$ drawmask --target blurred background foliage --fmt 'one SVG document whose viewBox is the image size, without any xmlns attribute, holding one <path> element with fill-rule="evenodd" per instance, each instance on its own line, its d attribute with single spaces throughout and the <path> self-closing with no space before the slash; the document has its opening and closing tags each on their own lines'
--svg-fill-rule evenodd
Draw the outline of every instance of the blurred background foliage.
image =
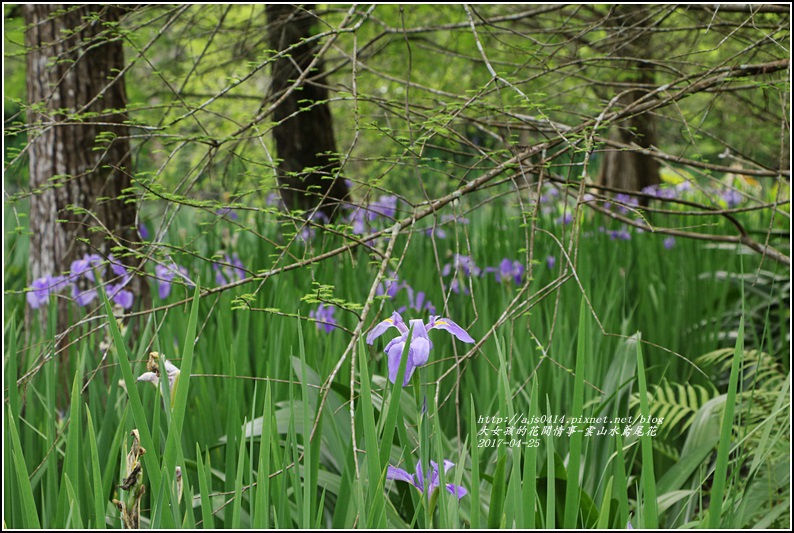
<svg viewBox="0 0 794 533">
<path fill-rule="evenodd" d="M 615 38 L 626 29 L 612 25 L 609 5 L 474 5 L 471 16 L 479 24 L 476 43 L 466 11 L 459 5 L 318 6 L 316 30 L 320 36 L 336 35 L 333 46 L 326 52 L 334 124 L 346 176 L 354 182 L 392 188 L 427 173 L 432 179 L 423 180 L 429 197 L 479 173 L 513 145 L 532 145 L 552 136 L 526 117 L 572 127 L 600 115 L 631 72 L 615 55 Z M 223 191 L 261 205 L 273 182 L 273 149 L 266 117 L 244 133 L 234 135 L 266 106 L 272 53 L 267 47 L 264 5 L 148 6 L 130 11 L 122 27 L 130 70 L 127 75 L 128 111 L 136 153 L 136 170 L 140 177 L 155 171 L 157 181 L 173 192 L 187 178 L 196 195 L 218 198 Z M 783 74 L 736 79 L 654 111 L 659 150 L 676 157 L 728 165 L 735 156 L 744 167 L 776 169 L 787 164 L 788 145 L 786 138 L 788 78 Z M 701 6 L 659 6 L 646 6 L 644 23 L 650 28 L 656 87 L 725 66 L 770 62 L 787 57 L 788 28 L 781 13 L 713 12 Z M 24 135 L 7 135 L 24 124 L 25 76 L 22 21 L 13 5 L 5 5 L 5 104 L 7 185 L 16 189 L 25 185 L 24 159 L 9 167 L 24 142 Z M 492 66 L 513 88 L 494 81 L 477 48 L 480 44 Z M 590 161 L 589 175 L 595 176 L 599 159 L 597 149 Z M 422 197 L 419 185 L 401 189 L 401 193 Z M 352 32 L 338 29 L 346 17 Z M 208 146 L 212 140 L 222 143 L 216 150 Z M 605 135 L 607 124 L 597 133 Z"/>
</svg>

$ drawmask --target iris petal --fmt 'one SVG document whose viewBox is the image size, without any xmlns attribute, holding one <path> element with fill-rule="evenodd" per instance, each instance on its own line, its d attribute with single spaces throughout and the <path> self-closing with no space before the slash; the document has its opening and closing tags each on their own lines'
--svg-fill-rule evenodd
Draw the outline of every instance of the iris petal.
<svg viewBox="0 0 794 533">
<path fill-rule="evenodd" d="M 454 495 L 456 495 L 459 499 L 466 495 L 468 492 L 466 488 L 462 486 L 451 484 L 446 484 L 447 491 Z"/>
<path fill-rule="evenodd" d="M 375 326 L 372 329 L 368 334 L 366 340 L 367 344 L 373 344 L 374 340 L 383 334 L 391 327 L 397 327 L 401 333 L 405 333 L 407 330 L 401 316 L 395 311 L 390 318 L 386 319 Z"/>
<path fill-rule="evenodd" d="M 411 345 L 412 358 L 411 360 L 414 366 L 420 366 L 425 364 L 428 360 L 431 347 L 429 339 L 418 337 L 412 340 Z"/>
<path fill-rule="evenodd" d="M 398 480 L 407 482 L 413 484 L 413 476 L 406 471 L 406 470 L 389 465 L 387 471 L 386 475 L 386 479 L 393 480 Z"/>
<path fill-rule="evenodd" d="M 439 487 L 439 478 L 438 465 L 435 461 L 430 461 L 430 466 L 432 470 L 428 479 L 426 478 L 420 461 L 416 462 L 415 474 L 411 475 L 405 470 L 399 468 L 388 466 L 386 477 L 387 479 L 398 480 L 412 483 L 419 491 L 425 493 L 429 499 L 437 487 Z M 468 493 L 467 488 L 450 483 L 445 485 L 446 490 L 460 499 Z M 455 464 L 450 461 L 443 460 L 445 471 L 449 470 Z"/>
<path fill-rule="evenodd" d="M 412 358 L 412 355 L 409 351 L 408 359 L 406 363 L 406 367 L 404 379 L 403 386 L 407 386 L 414 372 L 415 368 Z M 396 380 L 396 374 L 395 377 Z"/>
<path fill-rule="evenodd" d="M 441 329 L 448 332 L 463 342 L 470 343 L 474 343 L 475 341 L 465 330 L 448 318 L 441 318 L 431 317 L 428 329 Z"/>
<path fill-rule="evenodd" d="M 368 334 L 366 340 L 367 344 L 373 344 L 374 340 L 380 336 L 387 331 L 390 327 L 394 326 L 392 318 L 389 318 L 377 324 Z"/>
<path fill-rule="evenodd" d="M 399 337 L 396 342 L 392 341 L 387 348 L 389 375 L 389 379 L 392 383 L 396 383 L 397 376 L 399 369 L 402 353 L 405 345 L 405 341 L 399 341 Z M 407 372 L 408 369 L 406 367 L 406 376 L 408 375 Z"/>
<path fill-rule="evenodd" d="M 415 480 L 415 485 L 420 491 L 424 491 L 424 481 L 425 483 L 421 461 L 417 461 L 416 468 Z"/>
</svg>

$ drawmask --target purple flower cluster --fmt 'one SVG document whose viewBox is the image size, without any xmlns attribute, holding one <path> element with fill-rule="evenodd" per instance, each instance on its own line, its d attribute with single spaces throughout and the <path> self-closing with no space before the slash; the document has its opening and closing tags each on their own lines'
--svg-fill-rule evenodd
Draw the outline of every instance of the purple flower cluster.
<svg viewBox="0 0 794 533">
<path fill-rule="evenodd" d="M 400 282 L 396 273 L 391 272 L 388 278 L 380 283 L 376 289 L 377 296 L 386 296 L 393 301 L 401 290 L 405 290 L 408 296 L 409 305 L 400 307 L 397 311 L 401 313 L 409 308 L 419 313 L 426 311 L 430 314 L 434 314 L 436 309 L 432 302 L 426 299 L 426 294 L 422 291 L 415 291 L 406 281 Z"/>
<path fill-rule="evenodd" d="M 422 291 L 415 291 L 405 282 L 402 287 L 407 291 L 409 303 L 408 307 L 417 313 L 421 313 L 427 311 L 430 315 L 434 314 L 436 310 L 434 305 L 428 300 L 426 300 L 426 294 Z M 401 313 L 408 309 L 404 306 L 403 306 L 397 310 Z"/>
<path fill-rule="evenodd" d="M 555 186 L 548 183 L 544 183 L 539 201 L 542 205 L 553 201 L 560 196 L 560 192 Z"/>
<path fill-rule="evenodd" d="M 277 191 L 272 191 L 267 194 L 265 201 L 266 205 L 270 207 L 281 208 L 284 206 L 282 199 L 280 195 Z"/>
<path fill-rule="evenodd" d="M 460 278 L 467 277 L 480 277 L 488 273 L 493 273 L 497 282 L 502 283 L 513 281 L 517 285 L 521 285 L 524 276 L 525 270 L 524 266 L 521 262 L 507 258 L 502 259 L 498 267 L 488 267 L 482 269 L 476 265 L 473 259 L 469 256 L 464 256 L 457 254 L 453 258 L 452 262 L 445 265 L 442 270 L 442 276 L 447 276 L 451 274 L 455 276 L 450 283 L 450 287 L 453 292 L 458 293 L 461 291 L 461 287 Z M 464 294 L 468 294 L 468 289 L 463 285 L 462 289 Z"/>
<path fill-rule="evenodd" d="M 169 264 L 159 264 L 155 266 L 155 275 L 158 285 L 158 294 L 161 299 L 165 299 L 170 295 L 173 279 L 178 278 L 190 287 L 196 286 L 190 279 L 186 268 L 172 262 Z"/>
<path fill-rule="evenodd" d="M 461 293 L 461 279 L 464 277 L 480 277 L 483 273 L 482 269 L 476 265 L 472 257 L 458 254 L 455 254 L 451 263 L 446 263 L 442 269 L 442 276 L 454 275 L 449 288 L 456 293 Z M 464 294 L 468 294 L 468 290 L 463 284 L 462 291 Z"/>
<path fill-rule="evenodd" d="M 625 227 L 618 230 L 612 230 L 606 231 L 611 240 L 631 240 L 631 234 Z"/>
<path fill-rule="evenodd" d="M 216 276 L 215 280 L 217 285 L 224 285 L 236 281 L 242 280 L 246 278 L 246 273 L 245 268 L 236 252 L 234 252 L 231 257 L 227 254 L 224 255 L 224 261 L 225 265 L 222 266 L 214 262 L 212 266 Z"/>
<path fill-rule="evenodd" d="M 742 202 L 744 198 L 741 193 L 734 189 L 727 189 L 721 192 L 721 196 L 723 200 L 726 204 L 729 209 L 738 206 Z"/>
<path fill-rule="evenodd" d="M 384 225 L 393 222 L 396 218 L 400 201 L 397 195 L 385 194 L 365 204 L 359 205 L 353 205 L 343 220 L 350 227 L 354 235 L 362 235 L 377 229 L 383 229 Z M 464 217 L 452 214 L 443 214 L 441 218 L 441 224 L 455 223 L 468 224 L 469 220 Z M 446 231 L 438 225 L 421 230 L 426 234 L 442 239 L 446 238 Z M 316 229 L 308 225 L 299 233 L 299 240 L 307 242 L 316 236 Z M 308 219 L 318 224 L 326 224 L 330 221 L 322 212 L 316 212 L 309 215 Z M 219 210 L 215 214 L 229 216 L 225 210 Z M 268 206 L 274 201 L 270 199 L 276 193 L 271 193 L 268 197 Z"/>
<path fill-rule="evenodd" d="M 64 276 L 45 276 L 34 281 L 26 295 L 27 302 L 33 309 L 37 309 L 42 305 L 47 305 L 50 295 L 59 292 L 64 286 L 66 279 Z"/>
<path fill-rule="evenodd" d="M 403 286 L 406 283 L 400 284 L 398 281 L 398 276 L 392 271 L 387 279 L 381 282 L 376 289 L 376 294 L 379 296 L 387 295 L 389 299 L 394 299 Z"/>
<path fill-rule="evenodd" d="M 386 474 L 386 479 L 404 481 L 410 483 L 429 498 L 430 498 L 435 489 L 439 487 L 440 483 L 439 474 L 439 465 L 433 461 L 429 461 L 432 468 L 429 477 L 425 476 L 419 460 L 416 465 L 416 470 L 415 474 L 410 474 L 406 470 L 389 465 Z M 467 494 L 467 488 L 449 483 L 446 486 L 446 490 L 460 499 Z M 443 460 L 445 474 L 455 465 L 450 460 Z"/>
<path fill-rule="evenodd" d="M 298 240 L 302 241 L 303 243 L 307 243 L 315 237 L 317 232 L 315 227 L 308 223 L 305 223 L 298 236 Z M 316 224 L 324 225 L 330 221 L 327 215 L 320 211 L 314 211 L 309 215 L 308 220 Z"/>
<path fill-rule="evenodd" d="M 399 198 L 394 195 L 381 195 L 378 199 L 369 203 L 365 206 L 356 206 L 347 217 L 346 221 L 352 228 L 353 233 L 357 235 L 365 234 L 374 226 L 376 221 L 380 218 L 392 220 L 396 217 Z"/>
<path fill-rule="evenodd" d="M 337 321 L 334 317 L 335 307 L 329 305 L 327 306 L 321 303 L 316 310 L 310 311 L 310 318 L 317 320 L 316 325 L 318 329 L 322 330 L 324 329 L 326 333 L 329 333 L 336 328 Z"/>
<path fill-rule="evenodd" d="M 397 208 L 398 200 L 397 196 L 393 195 L 382 195 L 375 201 L 370 203 L 367 210 L 366 217 L 369 222 L 373 221 L 379 217 L 383 217 L 393 219 L 395 216 Z"/>
<path fill-rule="evenodd" d="M 223 207 L 215 210 L 215 215 L 219 217 L 226 218 L 233 221 L 237 221 L 239 218 L 238 214 L 230 207 Z"/>
<path fill-rule="evenodd" d="M 510 259 L 504 258 L 501 262 L 498 268 L 492 267 L 487 267 L 485 271 L 494 273 L 496 280 L 500 283 L 513 281 L 517 285 L 521 285 L 522 280 L 525 270 L 523 264 L 516 260 L 511 261 Z"/>
<path fill-rule="evenodd" d="M 672 199 L 676 197 L 676 189 L 674 188 L 663 187 L 660 185 L 651 185 L 642 189 L 642 193 L 661 199 Z"/>
<path fill-rule="evenodd" d="M 57 293 L 66 288 L 71 288 L 71 297 L 79 306 L 86 306 L 97 298 L 97 286 L 101 283 L 106 271 L 106 262 L 102 257 L 96 254 L 86 254 L 82 258 L 72 262 L 68 276 L 45 276 L 34 281 L 26 297 L 28 304 L 35 309 L 48 303 L 50 295 Z M 104 288 L 109 298 L 125 309 L 131 308 L 133 304 L 133 293 L 124 288 L 129 284 L 131 277 L 124 266 L 110 254 L 107 261 L 113 275 L 112 279 L 113 283 L 105 283 Z"/>
<path fill-rule="evenodd" d="M 609 236 L 611 240 L 631 240 L 632 236 L 625 225 L 618 230 L 607 230 L 603 225 L 598 228 L 598 232 L 605 233 Z"/>
<path fill-rule="evenodd" d="M 639 204 L 638 199 L 632 196 L 622 193 L 620 193 L 615 196 L 614 200 L 617 205 L 617 210 L 622 214 L 627 214 L 631 208 L 637 207 Z"/>
<path fill-rule="evenodd" d="M 447 233 L 443 228 L 434 226 L 433 227 L 425 228 L 423 231 L 426 236 L 430 237 L 434 237 L 440 239 L 446 239 Z"/>
<path fill-rule="evenodd" d="M 554 220 L 555 224 L 560 225 L 560 224 L 564 225 L 568 225 L 572 223 L 573 219 L 573 214 L 569 212 L 566 212 L 566 213 L 559 217 Z"/>
<path fill-rule="evenodd" d="M 442 276 L 447 276 L 453 271 L 460 272 L 467 277 L 474 276 L 480 276 L 482 272 L 482 269 L 476 265 L 472 257 L 458 254 L 454 254 L 452 263 L 447 263 L 442 270 Z"/>
</svg>

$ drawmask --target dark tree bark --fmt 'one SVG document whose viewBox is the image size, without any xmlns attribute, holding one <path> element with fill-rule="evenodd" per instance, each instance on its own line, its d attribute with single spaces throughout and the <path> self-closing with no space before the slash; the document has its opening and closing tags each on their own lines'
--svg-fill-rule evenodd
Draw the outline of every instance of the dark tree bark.
<svg viewBox="0 0 794 533">
<path fill-rule="evenodd" d="M 338 174 L 338 165 L 331 111 L 327 103 L 328 94 L 321 60 L 316 61 L 305 81 L 291 90 L 296 81 L 312 63 L 319 47 L 316 42 L 299 43 L 311 36 L 315 17 L 311 12 L 313 5 L 267 4 L 266 11 L 268 22 L 268 39 L 270 48 L 279 51 L 291 48 L 289 53 L 275 61 L 272 68 L 272 83 L 270 96 L 274 101 L 280 99 L 287 91 L 292 91 L 274 110 L 274 119 L 277 123 L 273 130 L 279 162 L 278 177 L 282 199 L 288 208 L 309 211 L 318 210 L 332 219 L 349 191 L 345 181 Z"/>
<path fill-rule="evenodd" d="M 623 90 L 617 101 L 618 106 L 624 108 L 632 104 L 649 92 L 648 87 L 653 85 L 655 76 L 652 63 L 643 60 L 652 57 L 651 42 L 651 35 L 648 30 L 647 5 L 622 4 L 615 7 L 609 17 L 612 26 L 620 26 L 624 29 L 619 33 L 620 39 L 616 44 L 615 57 L 632 58 L 616 66 L 625 73 L 620 77 L 620 81 L 636 84 L 636 89 Z M 627 190 L 639 191 L 648 186 L 656 185 L 661 182 L 658 162 L 650 156 L 629 151 L 606 150 L 598 179 L 601 184 Z M 632 116 L 613 127 L 609 138 L 625 144 L 636 144 L 644 149 L 656 145 L 655 121 L 652 114 L 646 113 Z"/>
<path fill-rule="evenodd" d="M 130 142 L 124 111 L 127 101 L 124 80 L 118 75 L 124 67 L 123 46 L 115 27 L 121 14 L 121 8 L 95 5 L 68 5 L 28 4 L 22 6 L 26 24 L 28 110 L 30 185 L 32 192 L 30 210 L 30 273 L 33 279 L 68 271 L 71 262 L 88 253 L 98 253 L 106 257 L 116 242 L 126 242 L 131 238 L 135 217 L 135 205 L 123 201 L 122 191 L 130 187 Z M 59 319 L 59 330 L 66 325 Z"/>
</svg>

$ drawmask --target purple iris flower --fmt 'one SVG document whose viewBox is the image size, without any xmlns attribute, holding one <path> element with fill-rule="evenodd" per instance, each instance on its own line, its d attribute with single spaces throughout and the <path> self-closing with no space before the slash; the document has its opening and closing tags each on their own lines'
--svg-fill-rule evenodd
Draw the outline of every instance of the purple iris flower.
<svg viewBox="0 0 794 533">
<path fill-rule="evenodd" d="M 675 237 L 671 236 L 670 236 L 666 238 L 665 238 L 663 242 L 664 248 L 668 250 L 672 249 L 675 245 Z"/>
<path fill-rule="evenodd" d="M 408 284 L 404 284 L 404 287 L 408 293 L 409 307 L 418 313 L 425 311 L 427 311 L 432 315 L 435 311 L 435 306 L 428 300 L 426 300 L 426 294 L 422 291 L 415 292 Z"/>
<path fill-rule="evenodd" d="M 170 265 L 161 265 L 159 264 L 155 266 L 155 275 L 158 280 L 158 294 L 161 299 L 165 299 L 170 295 L 173 278 L 179 276 L 190 286 L 194 286 L 194 285 L 187 275 L 187 269 L 172 262 Z"/>
<path fill-rule="evenodd" d="M 463 294 L 468 295 L 470 290 L 465 286 L 467 285 L 462 285 L 459 281 L 457 277 L 453 278 L 450 284 L 450 290 L 456 294 L 463 292 Z"/>
<path fill-rule="evenodd" d="M 638 206 L 638 201 L 635 197 L 622 193 L 620 193 L 615 196 L 615 203 L 616 201 L 618 211 L 622 214 L 625 214 L 630 210 L 625 206 L 634 207 Z"/>
<path fill-rule="evenodd" d="M 112 255 L 111 253 L 108 258 L 110 263 L 111 271 L 121 280 L 116 284 L 106 286 L 107 296 L 124 309 L 131 309 L 133 302 L 133 293 L 123 288 L 132 280 L 125 266 Z"/>
<path fill-rule="evenodd" d="M 100 277 L 104 275 L 104 267 L 102 257 L 96 254 L 85 254 L 82 259 L 73 261 L 70 266 L 70 274 L 69 279 L 72 283 L 71 288 L 71 294 L 73 299 L 79 306 L 84 307 L 93 301 L 97 296 L 96 287 L 84 289 L 78 286 L 78 282 L 80 278 L 84 278 L 92 282 L 97 283 L 94 271 L 95 269 L 99 273 Z"/>
<path fill-rule="evenodd" d="M 502 282 L 512 280 L 518 285 L 520 285 L 524 272 L 524 267 L 518 260 L 511 261 L 507 258 L 504 258 L 501 262 L 499 268 L 489 267 L 486 268 L 486 272 L 494 272 L 497 282 Z"/>
<path fill-rule="evenodd" d="M 660 187 L 658 191 L 658 197 L 664 199 L 672 199 L 676 197 L 676 190 L 672 188 L 662 188 Z"/>
<path fill-rule="evenodd" d="M 656 185 L 650 185 L 641 189 L 641 192 L 648 195 L 656 197 L 657 196 L 659 191 L 659 187 Z"/>
<path fill-rule="evenodd" d="M 631 233 L 626 229 L 625 228 L 618 230 L 611 230 L 607 232 L 611 240 L 617 240 L 615 239 L 624 240 L 631 240 Z"/>
<path fill-rule="evenodd" d="M 78 288 L 77 284 L 72 284 L 72 297 L 77 304 L 82 307 L 87 305 L 93 301 L 97 296 L 97 292 L 95 288 L 85 289 L 87 290 L 82 290 Z"/>
<path fill-rule="evenodd" d="M 244 266 L 239 258 L 238 254 L 235 252 L 230 258 L 228 254 L 225 254 L 224 259 L 225 262 L 231 264 L 231 266 L 226 265 L 221 268 L 219 264 L 213 263 L 213 268 L 216 273 L 216 284 L 221 285 L 245 279 L 246 275 Z"/>
<path fill-rule="evenodd" d="M 149 230 L 148 229 L 145 224 L 141 223 L 138 226 L 138 232 L 142 240 L 148 240 L 150 236 Z"/>
<path fill-rule="evenodd" d="M 573 215 L 570 213 L 565 213 L 564 215 L 554 220 L 555 224 L 570 225 L 573 220 Z"/>
<path fill-rule="evenodd" d="M 74 279 L 83 276 L 92 281 L 96 281 L 93 270 L 98 269 L 100 274 L 104 274 L 103 260 L 102 257 L 96 254 L 86 254 L 83 258 L 72 262 L 70 266 L 70 277 Z"/>
<path fill-rule="evenodd" d="M 310 311 L 310 317 L 318 321 L 316 324 L 318 329 L 324 329 L 327 334 L 337 327 L 335 325 L 337 322 L 334 317 L 335 307 L 331 306 L 326 306 L 321 303 L 316 310 Z"/>
<path fill-rule="evenodd" d="M 433 492 L 440 484 L 438 463 L 430 461 L 432 471 L 428 479 L 424 474 L 421 466 L 421 462 L 417 462 L 416 470 L 416 474 L 410 474 L 406 470 L 389 465 L 386 474 L 386 479 L 404 481 L 412 484 L 429 498 Z M 449 483 L 446 486 L 447 491 L 456 496 L 460 499 L 467 494 L 467 488 Z M 450 460 L 443 460 L 444 466 L 445 474 L 455 465 Z"/>
<path fill-rule="evenodd" d="M 723 199 L 726 203 L 728 208 L 733 208 L 740 204 L 744 197 L 737 191 L 733 189 L 728 189 L 721 193 Z"/>
<path fill-rule="evenodd" d="M 440 329 L 445 330 L 462 341 L 468 343 L 475 343 L 474 339 L 462 328 L 449 319 L 431 316 L 426 325 L 421 319 L 414 319 L 410 321 L 410 327 L 413 331 L 406 366 L 403 386 L 407 385 L 416 367 L 423 365 L 427 362 L 432 345 L 427 333 L 429 329 Z M 405 324 L 400 314 L 395 311 L 392 316 L 373 327 L 367 336 L 366 342 L 372 346 L 375 339 L 392 327 L 396 327 L 401 335 L 391 340 L 383 350 L 388 355 L 389 379 L 394 384 L 396 380 L 403 351 L 409 331 L 409 326 Z"/>
<path fill-rule="evenodd" d="M 272 191 L 267 194 L 265 201 L 267 206 L 280 208 L 283 207 L 283 203 L 280 194 L 277 192 Z"/>
<path fill-rule="evenodd" d="M 299 239 L 305 243 L 307 243 L 316 236 L 316 229 L 312 224 L 305 223 L 299 234 Z M 330 221 L 327 215 L 321 211 L 315 211 L 309 215 L 308 220 L 320 225 L 326 224 Z"/>
<path fill-rule="evenodd" d="M 548 256 L 546 260 L 547 267 L 550 269 L 553 269 L 556 263 L 556 258 L 553 256 Z"/>
<path fill-rule="evenodd" d="M 78 260 L 73 261 L 70 266 L 70 278 L 77 278 L 84 275 L 87 276 L 90 271 L 90 267 L 87 259 L 83 258 Z M 92 278 L 93 280 L 93 274 L 91 274 Z"/>
<path fill-rule="evenodd" d="M 391 272 L 388 278 L 380 283 L 376 289 L 376 295 L 381 296 L 386 295 L 390 299 L 394 299 L 397 294 L 402 287 L 402 285 L 398 283 L 398 278 L 397 273 Z"/>
<path fill-rule="evenodd" d="M 31 291 L 27 292 L 26 299 L 31 308 L 36 309 L 43 305 L 48 303 L 50 294 L 57 292 L 64 284 L 65 280 L 64 276 L 45 276 L 34 281 L 31 285 Z"/>
<path fill-rule="evenodd" d="M 129 309 L 132 307 L 134 298 L 132 292 L 123 289 L 124 285 L 123 282 L 115 285 L 107 285 L 106 289 L 108 297 L 112 299 L 117 304 L 125 309 Z"/>
<path fill-rule="evenodd" d="M 124 265 L 111 254 L 108 256 L 109 261 L 111 270 L 116 277 L 121 278 L 119 282 L 120 288 L 128 284 L 131 278 L 130 274 Z"/>
<path fill-rule="evenodd" d="M 231 207 L 224 207 L 216 210 L 214 214 L 220 217 L 224 217 L 235 221 L 239 218 L 236 212 L 235 213 Z"/>
<path fill-rule="evenodd" d="M 47 276 L 34 281 L 30 292 L 25 296 L 32 309 L 47 303 L 50 295 L 66 287 L 70 287 L 72 299 L 80 306 L 86 306 L 97 298 L 98 294 L 96 284 L 103 281 L 96 278 L 95 271 L 104 276 L 105 267 L 102 257 L 96 254 L 85 254 L 83 258 L 72 262 L 68 278 L 64 276 Z M 107 284 L 106 289 L 109 298 L 126 309 L 132 308 L 133 293 L 123 289 L 132 279 L 126 268 L 110 253 L 108 260 L 113 274 L 121 280 L 116 284 Z M 81 278 L 91 281 L 95 285 L 86 287 L 86 281 L 80 282 Z"/>
<path fill-rule="evenodd" d="M 664 199 L 670 199 L 675 198 L 677 192 L 673 189 L 667 188 L 663 188 L 659 185 L 652 185 L 644 187 L 641 191 L 643 193 L 657 198 Z"/>
<path fill-rule="evenodd" d="M 372 221 L 379 217 L 384 217 L 393 219 L 396 213 L 398 198 L 394 195 L 382 195 L 374 202 L 370 203 L 366 214 L 366 218 L 368 221 Z"/>
<path fill-rule="evenodd" d="M 158 280 L 158 294 L 161 299 L 165 299 L 170 295 L 171 287 L 171 283 L 176 273 L 167 266 L 157 264 L 155 267 L 155 275 Z"/>
<path fill-rule="evenodd" d="M 461 270 L 465 276 L 481 276 L 482 271 L 475 263 L 472 257 L 458 254 L 455 254 L 453 258 L 453 262 L 445 264 L 442 271 L 442 276 L 447 276 L 453 271 Z"/>
<path fill-rule="evenodd" d="M 445 214 L 441 216 L 442 223 L 447 223 L 451 222 L 463 224 L 469 224 L 469 219 L 465 217 L 459 215 L 451 214 Z"/>
<path fill-rule="evenodd" d="M 347 219 L 347 223 L 352 226 L 352 230 L 353 234 L 360 235 L 365 234 L 367 229 L 367 217 L 368 215 L 362 207 L 356 206 L 350 213 Z"/>
<path fill-rule="evenodd" d="M 425 234 L 430 237 L 436 236 L 434 237 L 441 239 L 445 239 L 447 235 L 445 229 L 438 227 L 432 227 L 424 229 Z"/>
<path fill-rule="evenodd" d="M 110 253 L 109 257 L 110 266 L 113 273 L 117 276 L 123 278 L 127 278 L 128 274 L 126 267 L 111 254 Z"/>
<path fill-rule="evenodd" d="M 550 201 L 559 196 L 560 192 L 552 185 L 544 184 L 542 194 L 540 198 L 540 203 L 546 203 Z"/>
</svg>

